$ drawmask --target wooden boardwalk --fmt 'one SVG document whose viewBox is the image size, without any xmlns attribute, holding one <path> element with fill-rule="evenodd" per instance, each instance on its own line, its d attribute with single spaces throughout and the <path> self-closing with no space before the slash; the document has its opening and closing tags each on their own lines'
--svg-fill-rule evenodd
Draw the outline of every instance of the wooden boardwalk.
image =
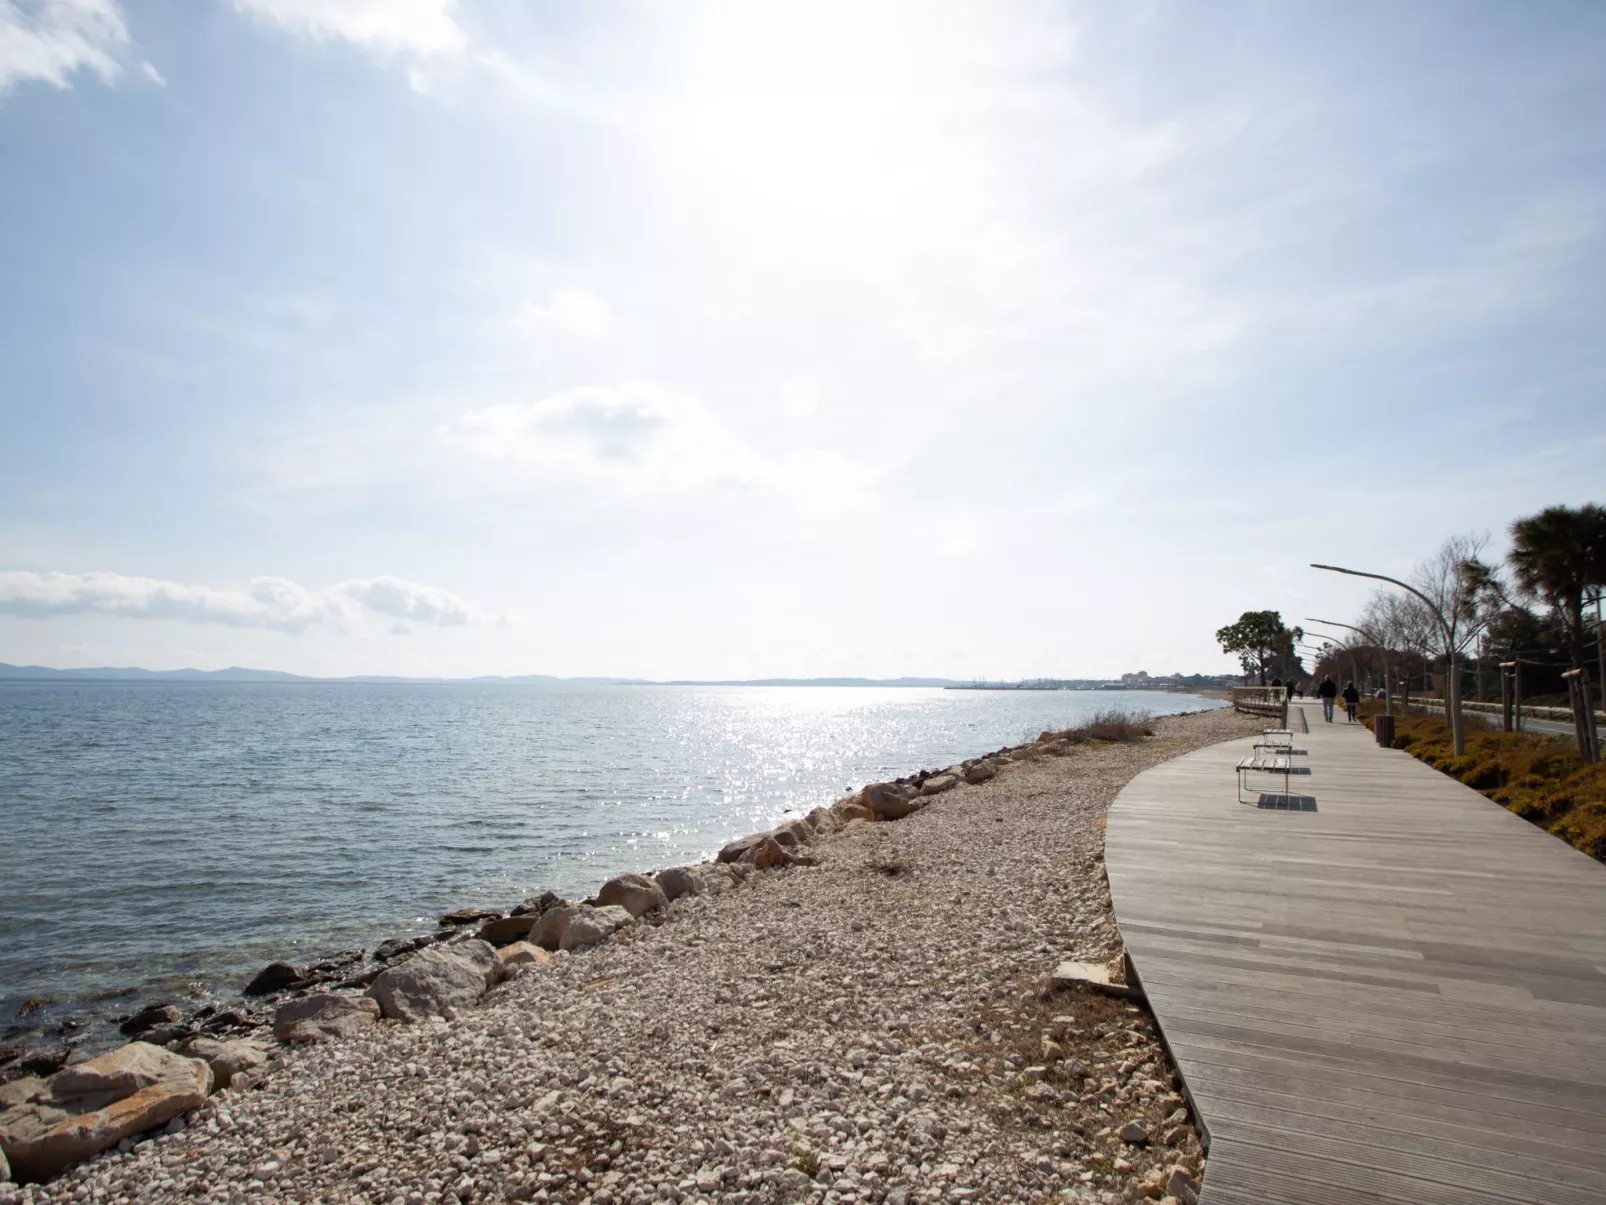
<svg viewBox="0 0 1606 1205">
<path fill-rule="evenodd" d="M 1349 1205 L 1356 1202 L 1591 1205 L 1606 1203 L 1606 868 L 1405 753 L 1378 748 L 1364 727 L 1323 723 L 1319 705 L 1294 706 L 1290 722 L 1308 774 L 1295 775 L 1290 791 L 1314 798 L 1314 811 L 1237 804 L 1233 768 L 1252 743 L 1239 740 L 1174 759 L 1135 778 L 1112 804 L 1105 859 L 1118 925 L 1210 1145 L 1202 1205 Z"/>
</svg>

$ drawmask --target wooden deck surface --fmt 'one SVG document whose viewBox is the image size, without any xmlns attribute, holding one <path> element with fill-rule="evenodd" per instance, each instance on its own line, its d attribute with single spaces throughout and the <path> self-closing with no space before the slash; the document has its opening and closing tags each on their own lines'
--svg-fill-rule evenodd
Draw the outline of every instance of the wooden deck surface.
<svg viewBox="0 0 1606 1205">
<path fill-rule="evenodd" d="M 1379 749 L 1364 726 L 1323 722 L 1319 705 L 1294 706 L 1290 720 L 1302 773 L 1292 779 L 1295 808 L 1237 804 L 1233 768 L 1253 742 L 1237 741 L 1192 753 L 1142 773 L 1119 795 L 1108 817 L 1106 863 L 1118 926 L 1210 1145 L 1201 1205 L 1336 1205 L 1357 1202 L 1599 1204 L 1606 1202 L 1606 867 L 1402 752 Z"/>
</svg>

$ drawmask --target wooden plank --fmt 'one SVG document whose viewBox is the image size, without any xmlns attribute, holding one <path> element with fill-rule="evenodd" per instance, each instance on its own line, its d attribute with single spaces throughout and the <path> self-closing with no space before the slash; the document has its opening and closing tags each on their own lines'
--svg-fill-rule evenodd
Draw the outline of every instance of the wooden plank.
<svg viewBox="0 0 1606 1205">
<path fill-rule="evenodd" d="M 1203 1205 L 1351 1202 L 1595 1202 L 1606 1200 L 1606 868 L 1403 753 L 1379 749 L 1360 727 L 1309 720 L 1296 702 L 1289 718 L 1305 753 L 1300 791 L 1316 797 L 1316 811 L 1284 811 L 1237 804 L 1234 769 L 1254 740 L 1230 742 L 1167 762 L 1135 778 L 1112 805 L 1106 839 L 1106 866 L 1117 923 L 1211 1142 Z"/>
</svg>

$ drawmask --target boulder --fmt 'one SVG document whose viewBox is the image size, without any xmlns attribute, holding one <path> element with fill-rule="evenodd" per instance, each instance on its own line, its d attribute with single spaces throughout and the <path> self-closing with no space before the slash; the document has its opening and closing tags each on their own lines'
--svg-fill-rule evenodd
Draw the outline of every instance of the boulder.
<svg viewBox="0 0 1606 1205">
<path fill-rule="evenodd" d="M 175 1006 L 162 1002 L 147 1007 L 127 1018 L 118 1026 L 122 1033 L 132 1036 L 138 1035 L 158 1026 L 176 1024 L 181 1018 L 181 1013 Z"/>
<path fill-rule="evenodd" d="M 717 861 L 723 863 L 750 861 L 749 855 L 759 844 L 770 838 L 770 833 L 764 832 L 749 835 L 730 842 L 718 854 Z"/>
<path fill-rule="evenodd" d="M 369 988 L 367 995 L 377 1002 L 382 1017 L 415 1021 L 442 1014 L 444 1009 L 460 1007 L 477 1002 L 484 993 L 502 978 L 503 968 L 493 947 L 483 940 L 469 940 L 431 947 L 384 971 Z"/>
<path fill-rule="evenodd" d="M 389 939 L 381 943 L 374 951 L 374 958 L 381 962 L 389 962 L 435 943 L 437 938 L 430 935 L 411 938 Z"/>
<path fill-rule="evenodd" d="M 875 813 L 868 808 L 860 804 L 849 804 L 838 813 L 844 825 L 854 820 L 875 821 Z"/>
<path fill-rule="evenodd" d="M 616 904 L 597 907 L 581 906 L 570 919 L 559 947 L 566 952 L 597 944 L 636 919 L 624 908 Z"/>
<path fill-rule="evenodd" d="M 531 964 L 541 965 L 550 961 L 551 955 L 548 951 L 524 941 L 520 941 L 504 946 L 496 951 L 497 955 L 504 967 L 510 967 Z"/>
<path fill-rule="evenodd" d="M 13 1173 L 21 1181 L 41 1181 L 131 1135 L 159 1126 L 203 1104 L 213 1085 L 211 1068 L 201 1059 L 187 1058 L 140 1041 L 58 1072 L 50 1081 L 48 1094 L 33 1093 L 33 1098 L 0 1112 L 0 1147 Z"/>
<path fill-rule="evenodd" d="M 513 908 L 510 912 L 510 916 L 536 915 L 540 916 L 553 907 L 564 902 L 555 892 L 547 891 L 537 896 L 528 898 Z"/>
<path fill-rule="evenodd" d="M 929 777 L 921 787 L 921 796 L 931 796 L 945 792 L 958 786 L 960 781 L 956 776 L 946 773 L 941 773 Z"/>
<path fill-rule="evenodd" d="M 806 820 L 815 828 L 817 834 L 826 835 L 836 832 L 840 827 L 840 821 L 837 815 L 828 808 L 817 807 L 807 814 Z"/>
<path fill-rule="evenodd" d="M 597 904 L 601 907 L 618 906 L 624 908 L 634 919 L 667 904 L 667 894 L 655 880 L 639 874 L 624 874 L 611 879 L 603 885 L 597 896 Z"/>
<path fill-rule="evenodd" d="M 300 969 L 286 962 L 276 961 L 263 968 L 244 989 L 244 995 L 251 997 L 267 995 L 294 987 L 303 980 L 304 974 Z"/>
<path fill-rule="evenodd" d="M 495 947 L 506 945 L 526 937 L 539 921 L 539 914 L 526 914 L 493 920 L 484 924 L 477 933 L 477 937 Z"/>
<path fill-rule="evenodd" d="M 990 780 L 996 776 L 998 772 L 997 763 L 989 759 L 984 759 L 969 767 L 965 774 L 965 781 L 973 786 Z"/>
<path fill-rule="evenodd" d="M 878 783 L 866 786 L 860 794 L 860 803 L 878 820 L 896 820 L 906 817 L 924 806 L 913 788 L 891 783 Z"/>
<path fill-rule="evenodd" d="M 752 866 L 756 869 L 766 869 L 790 865 L 794 858 L 771 836 L 753 849 L 750 860 Z"/>
<path fill-rule="evenodd" d="M 211 1069 L 215 1088 L 220 1090 L 229 1086 L 236 1077 L 255 1070 L 265 1064 L 269 1056 L 269 1049 L 261 1043 L 243 1040 L 223 1040 L 202 1036 L 193 1039 L 186 1044 L 182 1051 L 187 1057 L 204 1059 Z"/>
<path fill-rule="evenodd" d="M 688 895 L 699 895 L 704 893 L 707 889 L 703 880 L 693 869 L 684 867 L 673 867 L 658 872 L 654 877 L 667 900 L 672 900 Z"/>
<path fill-rule="evenodd" d="M 442 916 L 439 923 L 444 926 L 464 925 L 482 921 L 500 918 L 503 914 L 500 910 L 487 909 L 463 908 Z"/>
<path fill-rule="evenodd" d="M 361 996 L 339 995 L 331 993 L 318 993 L 284 1003 L 274 1014 L 273 1035 L 278 1041 L 287 1043 L 316 1042 L 329 1038 L 352 1036 L 374 1023 L 379 1018 L 379 1008 L 374 1001 Z"/>
<path fill-rule="evenodd" d="M 795 838 L 796 842 L 803 845 L 812 845 L 816 838 L 816 833 L 813 827 L 806 821 L 802 819 L 795 819 L 780 826 L 774 833 L 778 837 L 783 832 L 792 834 Z"/>
<path fill-rule="evenodd" d="M 537 924 L 525 938 L 528 942 L 548 951 L 559 949 L 568 924 L 579 906 L 567 903 L 563 903 L 542 913 Z"/>
</svg>

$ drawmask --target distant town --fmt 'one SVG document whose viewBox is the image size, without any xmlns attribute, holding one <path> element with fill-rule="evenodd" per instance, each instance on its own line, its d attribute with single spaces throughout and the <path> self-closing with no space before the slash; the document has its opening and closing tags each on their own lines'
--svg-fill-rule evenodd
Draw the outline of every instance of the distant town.
<svg viewBox="0 0 1606 1205">
<path fill-rule="evenodd" d="M 985 679 L 968 683 L 950 684 L 945 688 L 959 690 L 1160 690 L 1184 692 L 1211 689 L 1223 689 L 1242 684 L 1243 678 L 1239 675 L 1174 674 L 1154 676 L 1142 670 L 1121 675 L 1119 679 L 1026 679 L 1018 681 L 990 681 Z"/>
</svg>

